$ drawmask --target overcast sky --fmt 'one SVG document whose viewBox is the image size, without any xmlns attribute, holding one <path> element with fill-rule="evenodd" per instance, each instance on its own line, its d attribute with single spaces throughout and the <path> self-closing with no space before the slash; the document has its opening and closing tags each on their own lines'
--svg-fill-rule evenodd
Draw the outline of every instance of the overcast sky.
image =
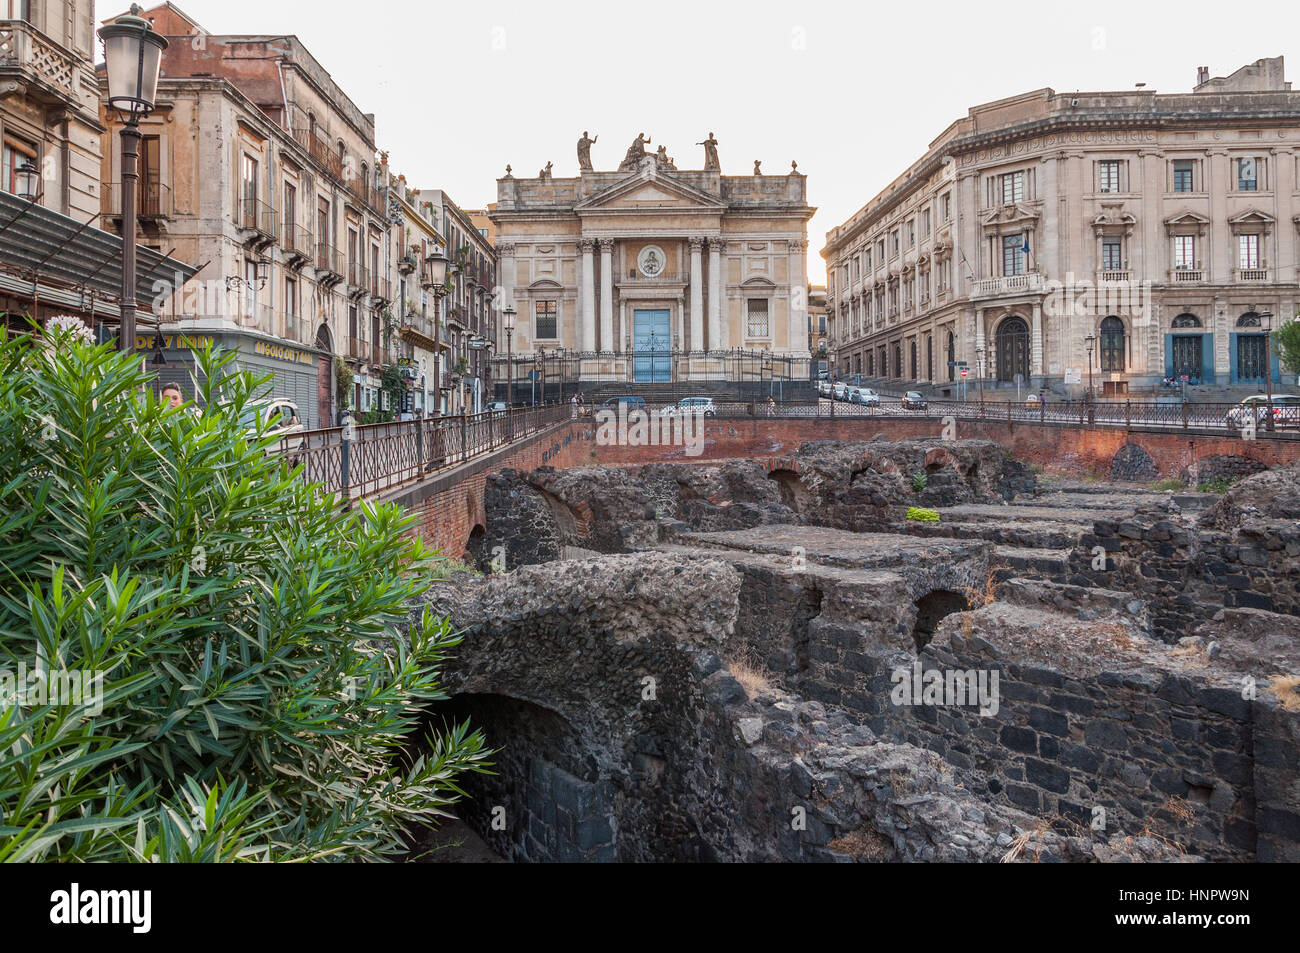
<svg viewBox="0 0 1300 953">
<path fill-rule="evenodd" d="M 476 0 L 452 4 L 395 0 L 287 2 L 283 0 L 181 0 L 177 5 L 212 33 L 295 33 L 363 111 L 375 113 L 378 145 L 414 187 L 446 189 L 463 208 L 495 202 L 495 180 L 510 162 L 516 175 L 533 175 L 550 160 L 556 177 L 576 175 L 575 143 L 584 128 L 600 138 L 591 152 L 595 168 L 614 169 L 638 131 L 665 145 L 681 169 L 703 167 L 702 139 L 715 132 L 724 174 L 750 174 L 757 158 L 766 173 L 785 173 L 796 158 L 817 212 L 810 224 L 809 277 L 815 284 L 825 280 L 820 252 L 827 230 L 845 220 L 927 149 L 928 143 L 972 105 L 1048 86 L 1060 91 L 1130 89 L 1139 81 L 1162 92 L 1189 91 L 1202 64 L 1219 76 L 1264 56 L 1286 55 L 1300 90 L 1300 5 L 1290 2 L 1148 4 L 916 2 L 851 6 L 845 2 L 745 0 L 657 0 L 653 3 L 579 2 L 568 0 Z M 122 12 L 128 4 L 97 0 L 97 19 Z"/>
</svg>

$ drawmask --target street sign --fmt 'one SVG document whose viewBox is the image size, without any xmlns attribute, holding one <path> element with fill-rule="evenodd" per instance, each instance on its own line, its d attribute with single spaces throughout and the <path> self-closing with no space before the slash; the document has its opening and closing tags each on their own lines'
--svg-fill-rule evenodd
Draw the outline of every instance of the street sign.
<svg viewBox="0 0 1300 953">
<path fill-rule="evenodd" d="M 966 379 L 968 376 L 968 368 L 961 368 L 961 378 Z"/>
<path fill-rule="evenodd" d="M 1082 372 L 1081 368 L 1072 368 L 1066 367 L 1064 374 L 1064 384 L 1078 384 L 1082 383 Z"/>
<path fill-rule="evenodd" d="M 469 348 L 474 349 L 480 349 L 486 347 L 488 343 L 485 339 L 470 339 L 467 343 Z"/>
<path fill-rule="evenodd" d="M 968 362 L 964 361 L 950 361 L 947 366 L 952 367 L 964 367 L 968 366 Z"/>
</svg>

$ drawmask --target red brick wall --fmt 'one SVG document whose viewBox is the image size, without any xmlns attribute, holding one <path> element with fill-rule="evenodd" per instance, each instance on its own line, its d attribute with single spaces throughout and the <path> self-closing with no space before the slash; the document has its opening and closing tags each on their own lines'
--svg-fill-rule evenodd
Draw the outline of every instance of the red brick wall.
<svg viewBox="0 0 1300 953">
<path fill-rule="evenodd" d="M 881 432 L 891 439 L 919 436 L 940 436 L 941 420 L 928 418 L 727 419 L 706 424 L 703 453 L 690 457 L 683 446 L 600 446 L 595 442 L 596 426 L 590 421 L 565 422 L 546 435 L 480 459 L 389 497 L 416 511 L 419 520 L 415 532 L 449 556 L 460 557 L 475 526 L 483 525 L 483 494 L 486 477 L 508 467 L 528 471 L 546 465 L 562 468 L 585 465 L 637 465 L 656 462 L 710 462 L 732 458 L 763 458 L 766 468 L 793 468 L 787 458 L 804 442 L 820 440 L 864 441 Z M 1215 454 L 1242 455 L 1274 467 L 1300 459 L 1300 440 L 1275 438 L 1249 441 L 1223 435 L 1133 432 L 1008 422 L 957 420 L 958 439 L 989 439 L 1002 445 L 1018 460 L 1040 465 L 1047 472 L 1078 476 L 1082 471 L 1107 475 L 1113 456 L 1126 442 L 1138 444 L 1152 457 L 1162 477 L 1174 477 L 1196 459 Z"/>
</svg>

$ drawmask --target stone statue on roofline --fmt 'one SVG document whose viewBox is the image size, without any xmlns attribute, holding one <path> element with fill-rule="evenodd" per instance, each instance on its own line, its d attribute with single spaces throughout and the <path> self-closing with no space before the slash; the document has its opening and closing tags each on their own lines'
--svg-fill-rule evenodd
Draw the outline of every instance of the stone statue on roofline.
<svg viewBox="0 0 1300 953">
<path fill-rule="evenodd" d="M 629 147 L 624 159 L 618 168 L 618 172 L 634 172 L 641 168 L 642 160 L 647 156 L 645 148 L 652 141 L 641 132 Z"/>
<path fill-rule="evenodd" d="M 697 144 L 705 147 L 705 171 L 720 171 L 720 165 L 717 148 L 719 143 L 714 137 L 713 132 L 710 132 L 707 139 Z"/>
<path fill-rule="evenodd" d="M 588 138 L 588 132 L 584 131 L 577 144 L 577 152 L 580 171 L 593 171 L 593 168 L 590 155 L 591 146 L 598 140 L 598 136 Z"/>
</svg>

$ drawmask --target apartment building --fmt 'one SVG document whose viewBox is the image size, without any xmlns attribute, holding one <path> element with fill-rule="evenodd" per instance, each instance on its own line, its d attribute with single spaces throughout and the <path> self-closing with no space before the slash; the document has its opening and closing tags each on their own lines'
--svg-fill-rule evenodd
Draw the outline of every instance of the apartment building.
<svg viewBox="0 0 1300 953">
<path fill-rule="evenodd" d="M 176 257 L 202 265 L 198 278 L 166 302 L 163 328 L 170 376 L 188 388 L 193 348 L 209 342 L 238 352 L 238 366 L 271 376 L 271 394 L 295 400 L 306 427 L 332 426 L 344 405 L 361 412 L 382 409 L 381 374 L 394 355 L 396 324 L 392 309 L 396 263 L 387 195 L 388 174 L 376 157 L 374 117 L 358 108 L 295 36 L 212 35 L 170 2 L 141 13 L 170 42 L 163 59 L 156 109 L 142 122 L 140 228 L 143 243 L 175 249 Z M 121 178 L 116 116 L 101 108 L 100 120 L 105 129 L 101 175 L 106 216 L 121 221 L 114 185 Z"/>
<path fill-rule="evenodd" d="M 827 233 L 829 333 L 838 375 L 857 374 L 901 384 L 931 383 L 942 393 L 954 393 L 961 362 L 989 387 L 1024 387 L 1076 394 L 1091 379 L 1097 393 L 1117 395 L 1159 389 L 1169 377 L 1204 386 L 1255 387 L 1280 371 L 1266 351 L 1265 325 L 1292 318 L 1300 301 L 1296 271 L 1300 248 L 1300 97 L 1285 80 L 1283 59 L 1259 60 L 1221 78 L 1201 67 L 1191 93 L 1163 94 L 1149 90 L 1060 94 L 1047 88 L 972 108 L 932 142 L 926 154 L 849 219 Z"/>
<path fill-rule="evenodd" d="M 442 302 L 447 328 L 446 374 L 441 413 L 457 413 L 463 408 L 472 413 L 479 412 L 490 398 L 490 359 L 505 348 L 504 339 L 498 347 L 499 308 L 503 307 L 501 295 L 497 294 L 497 251 L 486 235 L 486 226 L 481 226 L 443 190 L 421 190 L 420 199 L 430 203 L 442 234 L 446 239 L 451 266 L 448 273 L 448 293 Z"/>
<path fill-rule="evenodd" d="M 399 362 L 406 368 L 410 398 L 405 412 L 423 416 L 445 412 L 445 396 L 451 389 L 447 353 L 451 349 L 444 298 L 450 293 L 447 284 L 437 284 L 431 273 L 430 256 L 447 253 L 448 241 L 440 229 L 441 218 L 433 204 L 407 185 L 405 176 L 390 174 L 389 195 L 394 214 L 397 271 L 394 309 L 399 329 Z"/>
</svg>

